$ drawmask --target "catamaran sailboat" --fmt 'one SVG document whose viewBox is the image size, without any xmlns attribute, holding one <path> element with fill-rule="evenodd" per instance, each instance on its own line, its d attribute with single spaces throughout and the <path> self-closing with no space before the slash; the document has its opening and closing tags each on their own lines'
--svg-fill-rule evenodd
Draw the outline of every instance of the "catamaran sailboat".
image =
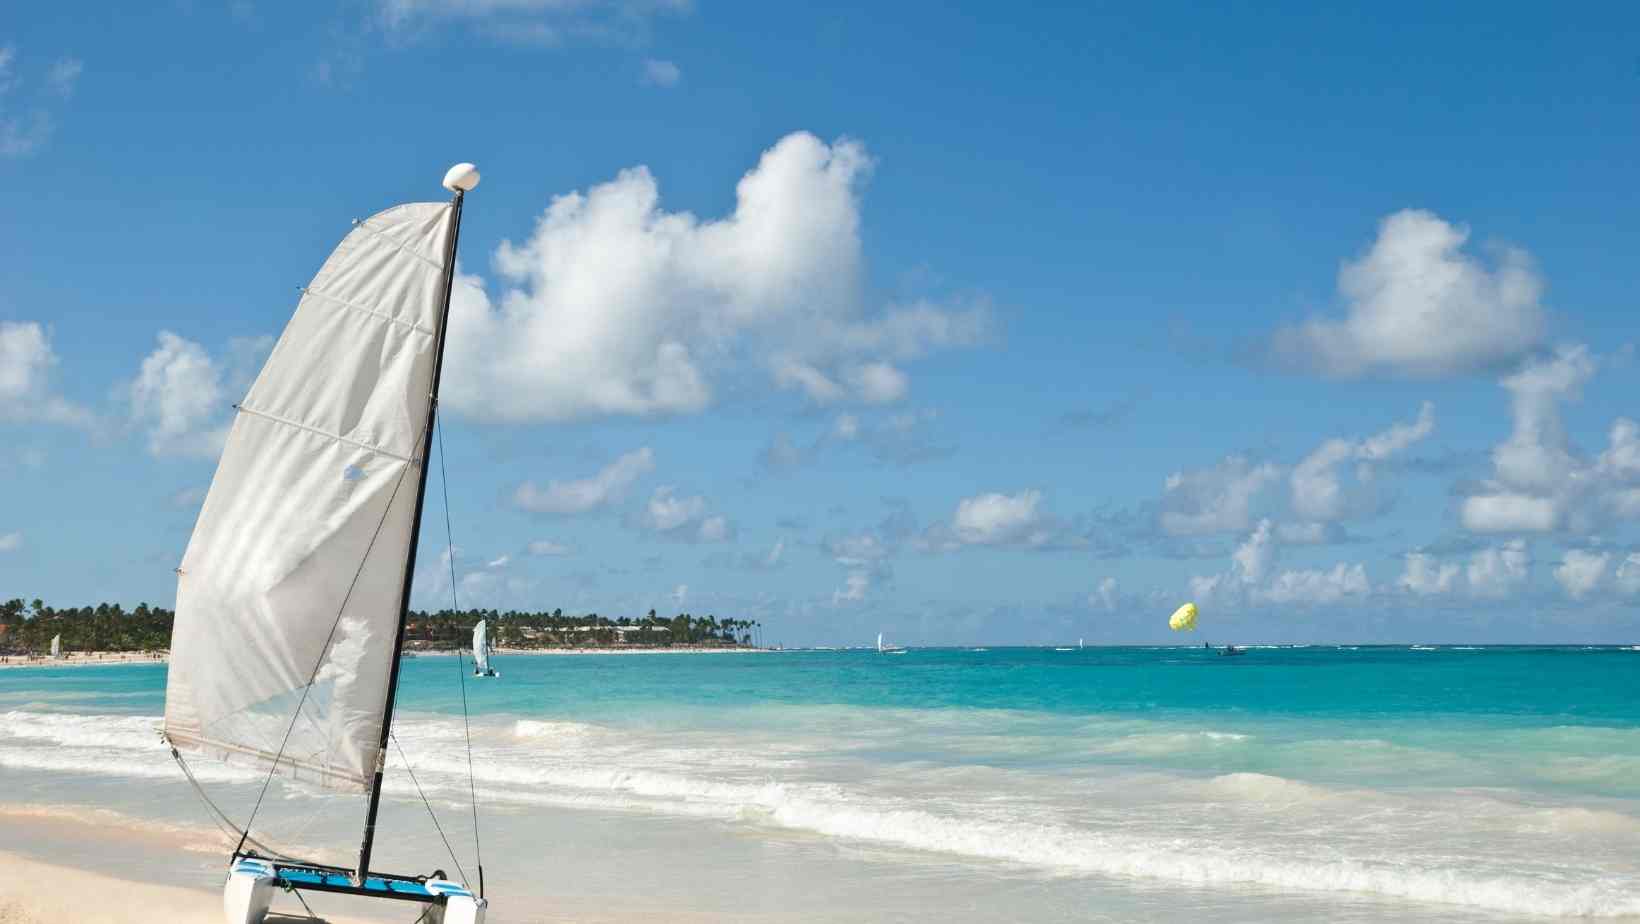
<svg viewBox="0 0 1640 924">
<path fill-rule="evenodd" d="M 906 649 L 889 644 L 885 644 L 884 638 L 884 634 L 880 632 L 877 637 L 876 644 L 876 649 L 879 654 L 904 654 Z"/>
<path fill-rule="evenodd" d="M 492 652 L 487 633 L 487 621 L 481 619 L 475 626 L 473 635 L 472 648 L 474 660 L 474 675 L 482 677 L 499 677 L 499 673 L 490 666 L 489 661 Z"/>
<path fill-rule="evenodd" d="M 59 659 L 62 657 L 61 650 L 61 636 L 58 634 L 53 636 L 50 643 L 50 657 L 53 659 Z"/>
<path fill-rule="evenodd" d="M 275 773 L 368 797 L 357 863 L 350 868 L 307 862 L 275 852 L 251 836 L 261 796 L 243 826 L 221 814 L 240 839 L 230 858 L 224 901 L 228 924 L 261 924 L 276 890 L 337 893 L 418 904 L 423 923 L 482 924 L 487 906 L 480 862 L 477 893 L 442 873 L 403 876 L 376 871 L 371 862 L 432 446 L 463 198 L 480 180 L 476 167 L 460 163 L 443 178 L 450 202 L 401 204 L 356 224 L 315 276 L 238 412 L 180 567 L 163 733 L 186 776 L 195 781 L 182 753 L 203 754 L 267 769 L 262 794 Z"/>
</svg>

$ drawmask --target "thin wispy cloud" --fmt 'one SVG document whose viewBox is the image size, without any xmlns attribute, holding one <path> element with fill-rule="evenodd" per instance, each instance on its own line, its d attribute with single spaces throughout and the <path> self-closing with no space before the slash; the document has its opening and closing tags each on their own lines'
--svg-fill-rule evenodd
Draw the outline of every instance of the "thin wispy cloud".
<svg viewBox="0 0 1640 924">
<path fill-rule="evenodd" d="M 657 87 L 668 88 L 676 86 L 682 80 L 682 72 L 678 65 L 668 60 L 645 59 L 643 69 L 643 82 L 648 85 Z"/>
<path fill-rule="evenodd" d="M 529 481 L 519 485 L 513 493 L 513 502 L 518 508 L 529 512 L 554 515 L 570 515 L 583 514 L 606 508 L 624 499 L 629 488 L 639 479 L 655 469 L 655 455 L 649 447 L 642 447 L 621 456 L 590 476 L 576 479 L 552 479 L 543 487 Z"/>
<path fill-rule="evenodd" d="M 21 158 L 40 152 L 51 140 L 57 128 L 56 112 L 72 96 L 84 68 L 83 62 L 77 58 L 63 57 L 38 72 L 25 73 L 23 59 L 14 45 L 0 46 L 0 157 Z"/>
<path fill-rule="evenodd" d="M 75 58 L 62 58 L 52 64 L 46 75 L 46 83 L 51 92 L 64 100 L 72 97 L 84 67 L 82 60 Z"/>
</svg>

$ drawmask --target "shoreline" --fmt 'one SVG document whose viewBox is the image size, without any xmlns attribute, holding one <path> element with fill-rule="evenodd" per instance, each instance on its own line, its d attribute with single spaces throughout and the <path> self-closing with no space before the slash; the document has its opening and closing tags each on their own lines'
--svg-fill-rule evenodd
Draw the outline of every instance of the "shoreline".
<svg viewBox="0 0 1640 924">
<path fill-rule="evenodd" d="M 33 656 L 17 655 L 0 657 L 0 669 L 27 668 L 81 667 L 123 664 L 159 664 L 168 663 L 169 651 L 161 652 L 73 652 L 56 659 L 46 656 Z"/>
<path fill-rule="evenodd" d="M 0 663 L 0 669 L 41 669 L 140 664 L 166 664 L 169 660 L 169 653 L 108 652 L 100 653 L 75 652 L 58 659 L 42 656 L 6 656 Z M 752 647 L 633 647 L 615 648 L 582 647 L 570 648 L 533 648 L 525 649 L 493 648 L 493 654 L 503 656 L 649 655 L 658 654 L 750 654 L 771 653 L 779 649 Z M 453 656 L 459 652 L 450 649 L 426 650 L 406 649 L 406 655 L 413 658 Z M 462 650 L 461 654 L 470 656 L 469 652 Z M 6 924 L 5 919 L 0 918 L 0 924 Z"/>
<path fill-rule="evenodd" d="M 661 654 L 746 654 L 769 653 L 776 649 L 752 647 L 646 647 L 634 646 L 618 648 L 579 647 L 573 648 L 533 648 L 527 649 L 495 648 L 491 651 L 496 655 L 592 655 L 605 654 L 622 655 Z M 452 652 L 437 652 L 445 655 Z M 417 651 L 418 656 L 424 653 Z"/>
</svg>

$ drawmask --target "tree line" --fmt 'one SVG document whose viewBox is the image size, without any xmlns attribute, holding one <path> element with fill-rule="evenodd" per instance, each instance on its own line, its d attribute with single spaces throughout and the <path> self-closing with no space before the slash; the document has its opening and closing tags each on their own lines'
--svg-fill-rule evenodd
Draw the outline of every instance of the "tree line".
<svg viewBox="0 0 1640 924">
<path fill-rule="evenodd" d="M 731 647 L 752 645 L 761 626 L 758 621 L 681 613 L 671 617 L 658 616 L 653 608 L 645 616 L 610 618 L 593 613 L 566 616 L 560 608 L 549 612 L 500 611 L 493 609 L 444 610 L 434 612 L 411 611 L 405 627 L 406 646 L 411 649 L 451 649 L 470 646 L 474 627 L 480 619 L 487 620 L 493 647 L 524 648 L 579 647 Z M 0 654 L 46 654 L 52 638 L 60 635 L 64 652 L 160 651 L 169 649 L 174 612 L 144 603 L 129 611 L 117 603 L 62 609 L 52 607 L 39 600 L 12 599 L 0 604 Z"/>
</svg>

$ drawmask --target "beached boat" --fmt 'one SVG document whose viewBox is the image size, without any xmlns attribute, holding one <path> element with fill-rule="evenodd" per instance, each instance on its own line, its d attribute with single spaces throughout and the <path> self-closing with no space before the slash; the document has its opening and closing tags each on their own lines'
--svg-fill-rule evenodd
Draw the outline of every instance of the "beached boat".
<svg viewBox="0 0 1640 924">
<path fill-rule="evenodd" d="M 163 733 L 185 775 L 196 781 L 182 753 L 208 755 L 267 769 L 262 795 L 274 774 L 364 796 L 362 841 L 355 866 L 339 867 L 288 857 L 252 837 L 261 796 L 243 825 L 216 810 L 240 839 L 229 859 L 224 901 L 228 924 L 260 924 L 277 890 L 337 893 L 417 904 L 424 924 L 481 924 L 487 911 L 480 863 L 477 892 L 443 874 L 401 875 L 378 872 L 371 863 L 431 453 L 463 198 L 479 181 L 475 167 L 461 163 L 444 176 L 449 202 L 401 204 L 356 223 L 314 278 L 238 412 L 180 567 Z"/>
<path fill-rule="evenodd" d="M 481 677 L 499 677 L 499 673 L 490 666 L 489 660 L 492 653 L 487 631 L 487 621 L 482 619 L 474 627 L 472 646 L 474 661 L 474 675 Z"/>
</svg>

